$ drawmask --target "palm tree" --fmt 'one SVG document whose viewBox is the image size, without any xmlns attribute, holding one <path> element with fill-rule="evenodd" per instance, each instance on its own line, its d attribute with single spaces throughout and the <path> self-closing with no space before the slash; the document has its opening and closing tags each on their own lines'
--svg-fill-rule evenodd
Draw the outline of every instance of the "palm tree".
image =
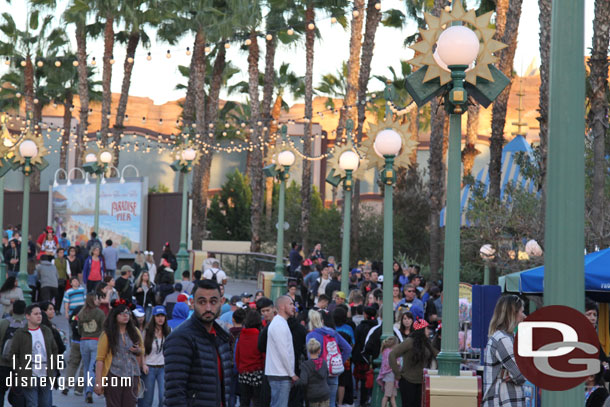
<svg viewBox="0 0 610 407">
<path fill-rule="evenodd" d="M 521 12 L 522 0 L 498 0 L 496 7 L 496 38 L 508 46 L 499 52 L 499 58 L 498 69 L 502 71 L 507 77 L 512 77 L 513 62 L 516 50 L 518 29 Z M 501 163 L 502 151 L 504 143 L 504 130 L 506 119 L 506 114 L 511 85 L 510 83 L 498 97 L 497 97 L 493 104 L 492 113 L 492 133 L 490 141 L 489 186 L 489 198 L 500 200 Z"/>
<path fill-rule="evenodd" d="M 341 138 L 347 117 L 357 122 L 358 118 L 358 109 L 351 107 L 356 103 L 359 83 L 360 59 L 360 55 L 362 47 L 362 30 L 365 16 L 364 12 L 365 0 L 353 0 L 353 6 L 350 42 L 346 76 L 347 80 L 343 105 L 345 108 L 340 110 L 338 126 L 336 132 L 337 136 Z"/>
<path fill-rule="evenodd" d="M 606 148 L 605 143 L 608 125 L 608 50 L 610 39 L 610 2 L 603 0 L 595 0 L 595 6 L 594 31 L 593 35 L 591 56 L 588 62 L 590 69 L 589 80 L 591 89 L 589 99 L 590 108 L 588 116 L 588 126 L 593 143 L 593 181 L 591 209 L 591 219 L 599 220 L 593 224 L 594 236 L 594 243 L 600 246 L 603 244 L 604 226 L 605 222 L 601 221 L 604 217 L 605 180 L 607 171 Z"/>
<path fill-rule="evenodd" d="M 315 89 L 318 93 L 329 97 L 325 104 L 328 109 L 335 109 L 335 104 L 333 98 L 345 98 L 347 94 L 348 83 L 347 82 L 348 64 L 344 61 L 341 66 L 337 71 L 336 74 L 329 73 L 322 76 L 321 81 Z M 339 138 L 339 133 L 337 133 L 337 134 Z"/>
<path fill-rule="evenodd" d="M 125 30 L 117 33 L 116 38 L 118 42 L 127 45 L 123 71 L 123 78 L 120 97 L 115 120 L 113 136 L 114 160 L 114 166 L 118 168 L 119 162 L 119 151 L 121 140 L 121 134 L 124 129 L 124 122 L 132 73 L 135 62 L 135 53 L 140 41 L 147 49 L 150 45 L 150 38 L 144 30 L 145 25 L 157 23 L 159 16 L 158 10 L 155 6 L 156 1 L 148 0 L 126 0 L 121 3 L 119 14 L 125 25 Z"/>
<path fill-rule="evenodd" d="M 476 148 L 478 133 L 479 116 L 480 106 L 476 102 L 468 106 L 467 128 L 466 135 L 465 146 L 462 152 L 463 170 L 463 176 L 465 177 L 471 175 L 475 157 L 480 153 Z"/>
</svg>

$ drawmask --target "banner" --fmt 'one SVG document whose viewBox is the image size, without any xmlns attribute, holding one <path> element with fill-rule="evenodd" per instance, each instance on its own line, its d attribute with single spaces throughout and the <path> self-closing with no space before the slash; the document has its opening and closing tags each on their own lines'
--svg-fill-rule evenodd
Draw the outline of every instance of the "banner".
<svg viewBox="0 0 610 407">
<path fill-rule="evenodd" d="M 113 240 L 113 245 L 123 252 L 132 252 L 145 249 L 145 238 L 146 229 L 144 200 L 144 178 L 133 178 L 121 183 L 117 180 L 106 180 L 106 183 L 100 185 L 99 216 L 99 226 L 98 237 L 103 243 L 108 239 Z M 94 224 L 96 186 L 94 182 L 85 183 L 80 180 L 72 180 L 70 184 L 64 182 L 52 187 L 50 197 L 50 206 L 51 222 L 59 238 L 64 231 L 73 246 L 89 240 Z"/>
</svg>

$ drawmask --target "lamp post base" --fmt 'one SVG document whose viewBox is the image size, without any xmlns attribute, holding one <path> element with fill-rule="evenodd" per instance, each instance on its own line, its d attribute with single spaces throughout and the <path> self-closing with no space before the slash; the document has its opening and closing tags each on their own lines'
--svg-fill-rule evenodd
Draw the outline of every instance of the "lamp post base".
<svg viewBox="0 0 610 407">
<path fill-rule="evenodd" d="M 275 265 L 275 274 L 272 280 L 271 298 L 274 302 L 279 296 L 281 296 L 286 288 L 286 279 L 284 275 L 284 265 Z"/>
<path fill-rule="evenodd" d="M 459 352 L 442 352 L 437 355 L 437 359 L 439 371 L 439 375 L 444 376 L 460 376 L 460 366 L 462 358 Z"/>
<path fill-rule="evenodd" d="M 0 285 L 3 285 L 6 280 L 6 277 L 7 269 L 6 265 L 3 260 L 2 263 L 0 265 Z"/>
<path fill-rule="evenodd" d="M 176 255 L 177 265 L 178 265 L 177 269 L 174 274 L 174 278 L 176 282 L 181 281 L 182 279 L 182 274 L 185 270 L 190 272 L 189 259 L 189 255 L 187 249 L 180 244 L 180 249 Z"/>
<path fill-rule="evenodd" d="M 26 303 L 26 305 L 30 305 L 32 302 L 32 295 L 31 297 L 32 292 L 28 284 L 28 272 L 26 271 L 20 271 L 18 275 L 19 287 L 20 287 L 22 291 L 24 296 L 24 300 Z"/>
</svg>

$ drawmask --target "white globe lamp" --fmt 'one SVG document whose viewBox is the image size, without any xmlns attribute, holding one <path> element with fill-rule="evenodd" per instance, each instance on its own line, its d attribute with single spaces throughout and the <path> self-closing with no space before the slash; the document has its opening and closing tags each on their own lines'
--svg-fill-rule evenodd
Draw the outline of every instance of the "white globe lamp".
<svg viewBox="0 0 610 407">
<path fill-rule="evenodd" d="M 399 153 L 402 146 L 402 141 L 401 137 L 399 133 L 392 129 L 385 129 L 378 133 L 375 140 L 374 145 L 374 149 L 377 154 L 381 157 L 388 156 L 395 156 Z"/>
<path fill-rule="evenodd" d="M 188 161 L 193 161 L 196 157 L 196 151 L 192 148 L 187 148 L 183 150 L 182 151 L 181 155 L 183 160 Z"/>
<path fill-rule="evenodd" d="M 111 153 L 107 151 L 103 151 L 100 155 L 100 161 L 105 164 L 109 164 L 112 160 L 112 155 Z"/>
<path fill-rule="evenodd" d="M 359 164 L 359 159 L 358 155 L 354 152 L 350 150 L 343 152 L 339 158 L 339 165 L 341 169 L 346 170 L 350 170 L 354 171 L 358 168 Z"/>
<path fill-rule="evenodd" d="M 533 257 L 539 257 L 543 255 L 543 251 L 539 244 L 538 244 L 536 240 L 532 239 L 526 243 L 525 247 L 525 251 L 530 258 Z"/>
<path fill-rule="evenodd" d="M 85 157 L 85 162 L 87 163 L 91 163 L 97 161 L 97 158 L 95 154 L 93 153 L 88 153 Z"/>
<path fill-rule="evenodd" d="M 291 151 L 285 150 L 287 151 L 283 151 L 278 154 L 278 163 L 283 166 L 291 166 L 295 161 L 295 155 Z"/>
<path fill-rule="evenodd" d="M 22 141 L 19 146 L 19 151 L 22 157 L 27 158 L 35 158 L 38 153 L 38 148 L 36 144 L 33 140 L 27 139 L 23 141 Z"/>
<path fill-rule="evenodd" d="M 442 62 L 448 67 L 455 65 L 463 65 L 470 66 L 476 58 L 478 54 L 480 46 L 479 40 L 475 32 L 467 27 L 463 26 L 451 26 L 442 32 L 438 39 L 436 51 Z"/>
<path fill-rule="evenodd" d="M 484 244 L 480 249 L 480 256 L 485 260 L 490 260 L 494 258 L 495 254 L 495 249 L 490 245 L 492 244 Z"/>
</svg>

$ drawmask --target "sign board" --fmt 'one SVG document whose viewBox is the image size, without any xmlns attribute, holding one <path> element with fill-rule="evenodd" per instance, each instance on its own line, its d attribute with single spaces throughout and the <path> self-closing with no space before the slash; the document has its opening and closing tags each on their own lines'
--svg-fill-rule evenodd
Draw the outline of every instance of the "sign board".
<svg viewBox="0 0 610 407">
<path fill-rule="evenodd" d="M 99 238 L 103 243 L 109 238 L 120 251 L 132 253 L 137 250 L 146 250 L 146 207 L 147 181 L 144 177 L 127 178 L 122 184 L 118 179 L 106 179 L 105 183 L 100 185 L 99 218 Z M 49 199 L 49 222 L 54 228 L 58 237 L 65 231 L 72 245 L 88 241 L 94 225 L 95 199 L 96 186 L 94 182 L 85 182 L 81 180 L 71 180 L 69 185 L 65 180 L 50 188 Z"/>
</svg>

